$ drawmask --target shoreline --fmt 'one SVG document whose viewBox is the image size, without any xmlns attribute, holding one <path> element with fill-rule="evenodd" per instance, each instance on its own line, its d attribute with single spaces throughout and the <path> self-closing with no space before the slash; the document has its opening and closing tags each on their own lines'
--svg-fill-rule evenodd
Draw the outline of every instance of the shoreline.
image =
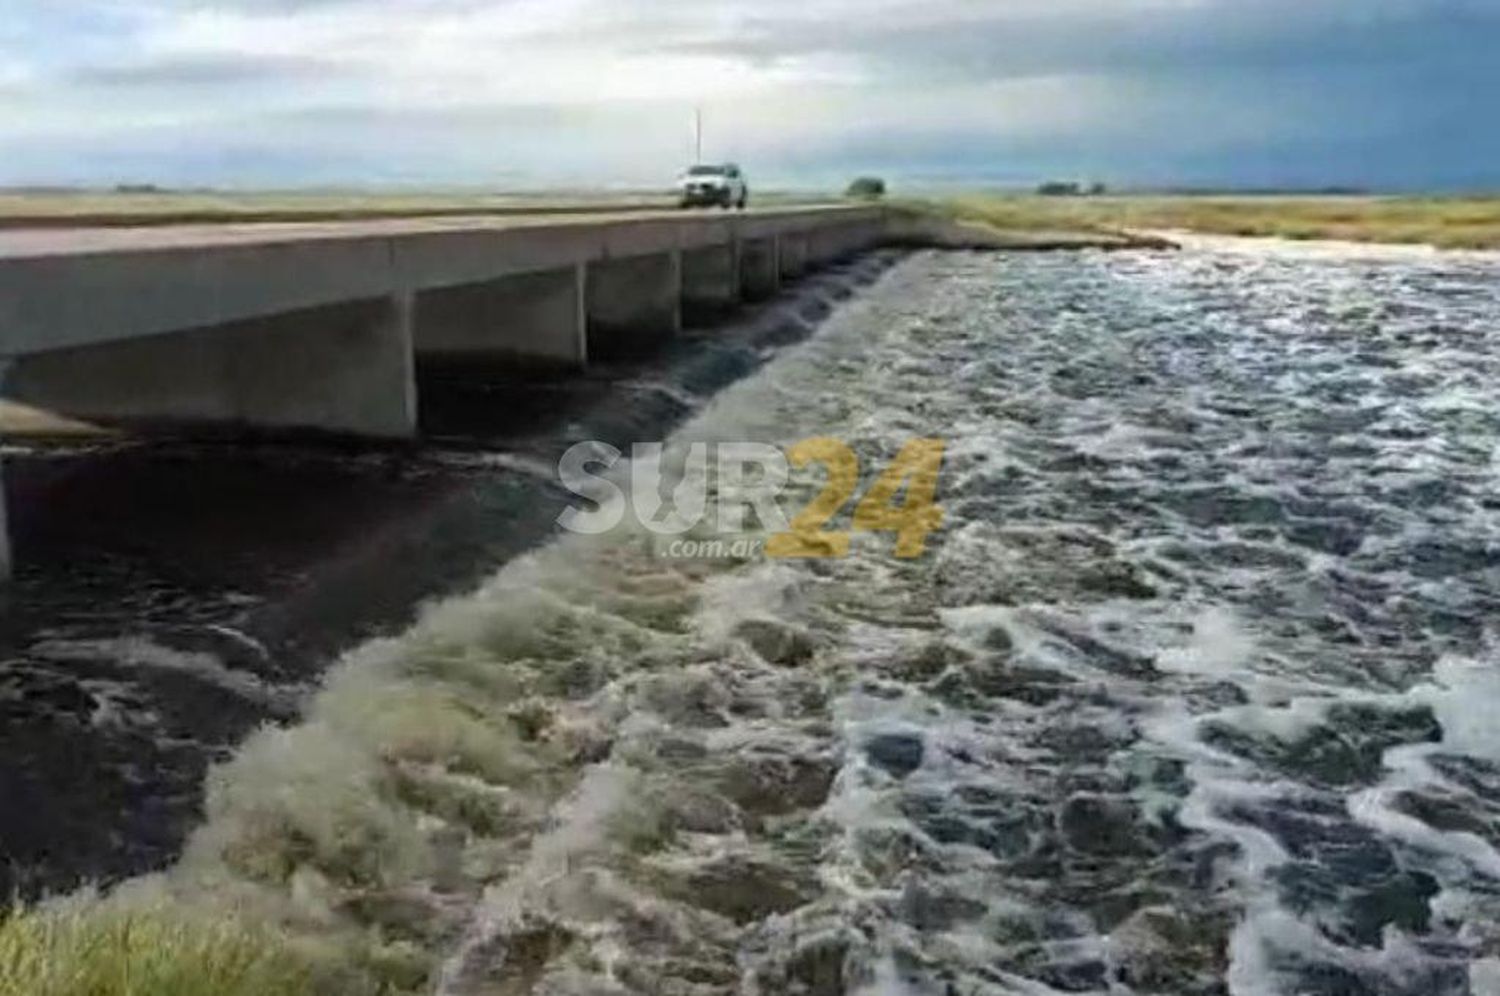
<svg viewBox="0 0 1500 996">
<path fill-rule="evenodd" d="M 1316 197 L 1107 195 L 1066 197 L 979 193 L 905 202 L 910 209 L 929 211 L 946 218 L 981 222 L 1006 232 L 1071 230 L 1095 233 L 1189 233 L 1198 236 L 1280 239 L 1289 242 L 1333 241 L 1354 244 L 1428 246 L 1438 249 L 1484 251 L 1500 249 L 1500 196 L 1428 197 L 1320 196 Z"/>
<path fill-rule="evenodd" d="M 1288 251 L 1300 250 L 1309 255 L 1377 254 L 1384 258 L 1401 257 L 1500 259 L 1500 245 L 1489 248 L 1473 248 L 1436 245 L 1432 243 L 1328 238 L 1295 238 L 1280 236 L 1240 235 L 1182 229 L 1158 229 L 1130 233 L 1148 238 L 1155 237 L 1171 240 L 1183 249 L 1200 250 L 1261 248 Z"/>
</svg>

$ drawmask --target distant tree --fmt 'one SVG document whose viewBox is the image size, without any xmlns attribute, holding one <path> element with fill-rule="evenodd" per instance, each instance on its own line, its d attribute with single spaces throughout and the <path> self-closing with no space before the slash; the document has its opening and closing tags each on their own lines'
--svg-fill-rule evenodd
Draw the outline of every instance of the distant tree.
<svg viewBox="0 0 1500 996">
<path fill-rule="evenodd" d="M 878 200 L 884 197 L 887 191 L 886 183 L 882 178 L 870 176 L 862 176 L 855 179 L 849 186 L 846 192 L 847 197 L 857 199 Z"/>
<path fill-rule="evenodd" d="M 1095 182 L 1089 186 L 1088 194 L 1092 196 L 1102 196 L 1108 194 L 1108 187 L 1103 182 Z"/>
<path fill-rule="evenodd" d="M 1047 181 L 1037 186 L 1037 193 L 1042 196 L 1078 196 L 1083 192 L 1080 183 L 1065 181 Z"/>
</svg>

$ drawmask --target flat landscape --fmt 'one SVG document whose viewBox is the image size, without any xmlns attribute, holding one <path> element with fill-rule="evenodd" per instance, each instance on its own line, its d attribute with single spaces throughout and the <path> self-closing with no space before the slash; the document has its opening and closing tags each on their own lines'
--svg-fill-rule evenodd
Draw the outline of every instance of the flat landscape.
<svg viewBox="0 0 1500 996">
<path fill-rule="evenodd" d="M 974 194 L 917 203 L 922 206 L 1005 229 L 1033 230 L 1142 231 L 1186 231 L 1221 235 L 1434 245 L 1439 248 L 1500 249 L 1500 196 L 1424 197 L 1227 195 L 1223 196 L 1093 196 L 1059 197 L 995 194 Z"/>
<path fill-rule="evenodd" d="M 658 194 L 608 192 L 531 194 L 446 193 L 442 192 L 379 193 L 298 191 L 280 192 L 157 192 L 65 191 L 0 192 L 0 228 L 123 226 L 184 224 L 384 219 L 398 217 L 435 217 L 492 213 L 573 212 L 665 207 L 670 200 Z"/>
<path fill-rule="evenodd" d="M 941 197 L 899 199 L 893 205 L 981 222 L 1003 231 L 1092 234 L 1149 231 L 1186 231 L 1218 235 L 1433 245 L 1440 248 L 1500 249 L 1500 195 L 1432 197 L 1341 195 L 1120 195 L 1064 197 L 977 192 Z M 663 209 L 674 205 L 672 198 L 659 192 L 594 190 L 533 193 L 276 191 L 256 192 L 198 192 L 24 191 L 0 192 L 0 229 L 157 226 L 189 224 L 342 221 L 547 213 L 589 213 Z M 763 206 L 833 201 L 825 194 L 758 191 L 754 199 Z"/>
<path fill-rule="evenodd" d="M 0 229 L 59 227 L 152 226 L 184 224 L 375 220 L 381 219 L 548 213 L 585 213 L 660 209 L 675 206 L 675 199 L 664 192 L 604 190 L 531 193 L 433 192 L 248 191 L 244 192 L 185 191 L 124 192 L 79 190 L 21 191 L 0 191 Z M 756 204 L 779 205 L 805 203 L 817 198 L 779 193 L 756 193 Z"/>
</svg>

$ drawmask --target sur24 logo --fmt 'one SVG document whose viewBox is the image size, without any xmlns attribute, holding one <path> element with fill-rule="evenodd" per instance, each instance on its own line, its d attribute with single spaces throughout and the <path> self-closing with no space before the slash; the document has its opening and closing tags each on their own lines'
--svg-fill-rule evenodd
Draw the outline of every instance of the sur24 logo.
<svg viewBox="0 0 1500 996">
<path fill-rule="evenodd" d="M 678 536 L 709 522 L 710 492 L 714 491 L 717 515 L 712 524 L 723 534 L 742 534 L 749 509 L 772 534 L 765 544 L 768 557 L 782 559 L 847 557 L 854 531 L 893 533 L 897 558 L 914 559 L 924 555 L 929 535 L 941 527 L 945 515 L 935 500 L 947 444 L 938 438 L 909 441 L 854 507 L 850 530 L 835 530 L 829 526 L 855 498 L 861 481 L 861 460 L 847 443 L 830 437 L 805 440 L 785 449 L 757 443 L 696 443 L 688 448 L 680 477 L 669 502 L 662 497 L 664 445 L 656 442 L 633 446 L 629 470 L 629 496 L 610 473 L 625 454 L 604 442 L 581 443 L 569 450 L 558 466 L 562 485 L 588 504 L 568 508 L 557 520 L 565 530 L 600 535 L 616 529 L 631 512 L 647 530 L 662 535 Z M 794 468 L 800 470 L 821 465 L 827 477 L 823 489 L 800 512 L 788 518 L 781 505 Z"/>
</svg>

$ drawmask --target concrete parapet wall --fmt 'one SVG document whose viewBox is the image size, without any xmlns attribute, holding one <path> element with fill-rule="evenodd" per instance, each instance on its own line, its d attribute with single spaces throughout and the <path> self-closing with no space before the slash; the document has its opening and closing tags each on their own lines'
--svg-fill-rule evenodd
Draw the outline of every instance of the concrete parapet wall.
<svg viewBox="0 0 1500 996">
<path fill-rule="evenodd" d="M 389 244 L 380 239 L 360 238 L 327 243 L 301 242 L 279 245 L 233 246 L 209 252 L 193 248 L 172 248 L 146 252 L 54 256 L 0 261 L 0 354 L 17 355 L 222 325 L 268 314 L 281 314 L 322 305 L 384 296 L 400 285 L 393 279 Z"/>
<path fill-rule="evenodd" d="M 411 297 L 399 295 L 307 310 L 213 327 L 36 354 L 14 360 L 4 386 L 5 397 L 52 412 L 111 425 L 176 425 L 210 423 L 231 426 L 313 430 L 397 439 L 415 434 L 417 416 L 411 333 Z"/>
</svg>

